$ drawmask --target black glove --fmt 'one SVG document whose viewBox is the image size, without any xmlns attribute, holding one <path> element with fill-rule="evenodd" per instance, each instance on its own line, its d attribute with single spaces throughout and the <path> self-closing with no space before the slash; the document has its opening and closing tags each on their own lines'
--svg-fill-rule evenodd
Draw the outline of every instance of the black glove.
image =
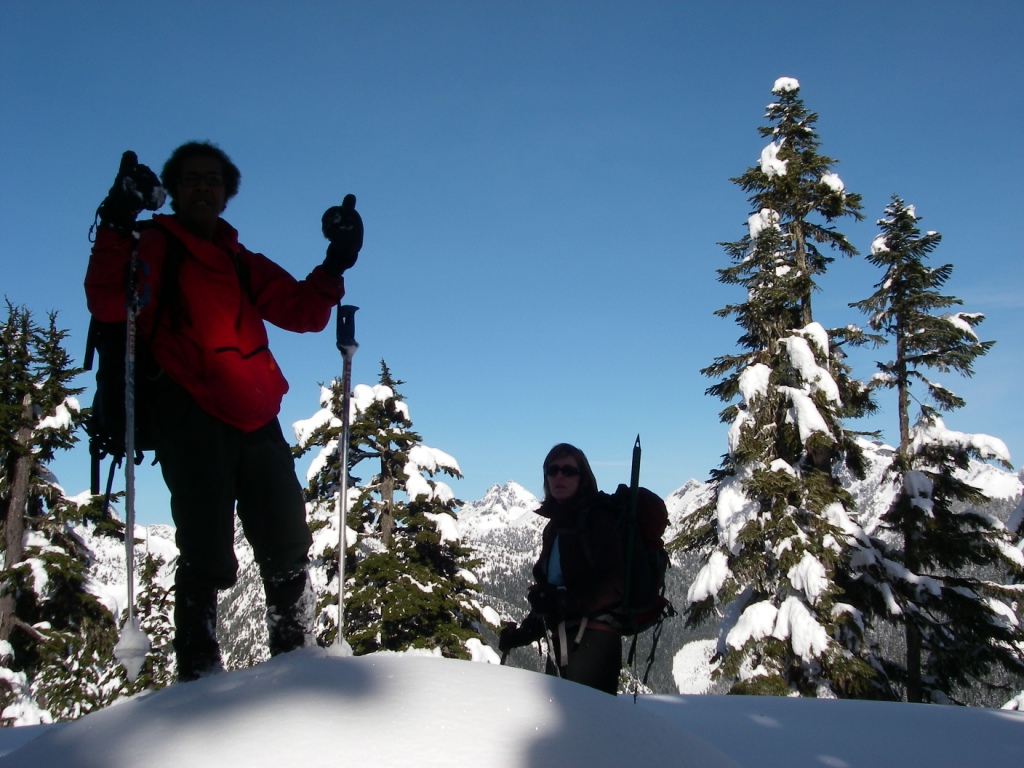
<svg viewBox="0 0 1024 768">
<path fill-rule="evenodd" d="M 515 648 L 528 645 L 542 637 L 544 633 L 544 623 L 539 617 L 531 612 L 518 627 L 514 622 L 507 622 L 502 628 L 499 634 L 499 650 L 504 654 Z"/>
<path fill-rule="evenodd" d="M 518 632 L 518 626 L 513 622 L 509 622 L 504 624 L 499 634 L 498 643 L 498 649 L 504 655 L 513 649 L 525 644 L 519 641 Z"/>
<path fill-rule="evenodd" d="M 339 276 L 347 269 L 355 264 L 363 242 L 363 225 L 360 215 L 355 209 L 356 197 L 349 193 L 344 199 L 342 205 L 329 208 L 322 216 L 322 233 L 330 242 L 323 264 L 324 268 L 333 275 Z"/>
<path fill-rule="evenodd" d="M 566 601 L 566 591 L 564 587 L 557 587 L 547 584 L 543 584 L 535 587 L 528 593 L 527 597 L 532 609 L 532 613 L 544 618 L 550 623 L 557 623 L 563 619 Z"/>
<path fill-rule="evenodd" d="M 156 211 L 164 204 L 165 192 L 156 174 L 148 167 L 138 163 L 136 153 L 127 150 L 122 156 L 118 173 L 108 194 L 96 212 L 102 224 L 124 233 L 131 231 L 138 215 L 143 209 Z"/>
</svg>

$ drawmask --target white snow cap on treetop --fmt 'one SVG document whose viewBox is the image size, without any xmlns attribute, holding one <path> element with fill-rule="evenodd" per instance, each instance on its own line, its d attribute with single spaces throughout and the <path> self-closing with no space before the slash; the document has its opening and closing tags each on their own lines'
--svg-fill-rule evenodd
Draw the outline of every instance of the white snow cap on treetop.
<svg viewBox="0 0 1024 768">
<path fill-rule="evenodd" d="M 394 391 L 386 385 L 378 384 L 371 386 L 364 384 L 358 384 L 353 388 L 351 400 L 354 405 L 356 414 L 366 410 L 374 401 L 385 402 L 389 399 L 394 397 Z"/>
<path fill-rule="evenodd" d="M 795 78 L 787 77 L 780 77 L 775 82 L 772 88 L 772 93 L 778 94 L 795 91 L 799 90 L 800 86 L 799 82 Z"/>
</svg>

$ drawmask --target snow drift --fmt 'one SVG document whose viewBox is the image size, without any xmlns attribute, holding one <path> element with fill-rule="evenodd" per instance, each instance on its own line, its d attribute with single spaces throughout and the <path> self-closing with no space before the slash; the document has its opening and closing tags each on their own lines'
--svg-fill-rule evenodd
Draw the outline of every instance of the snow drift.
<svg viewBox="0 0 1024 768">
<path fill-rule="evenodd" d="M 1 768 L 52 766 L 75 768 L 270 766 L 465 766 L 495 768 L 578 765 L 601 766 L 669 765 L 676 766 L 906 766 L 1019 765 L 1024 763 L 1024 712 L 886 703 L 758 697 L 680 696 L 612 697 L 572 683 L 514 668 L 438 658 L 430 653 L 338 657 L 323 649 L 304 649 L 246 669 L 140 695 L 69 724 L 12 729 L 0 735 Z"/>
</svg>

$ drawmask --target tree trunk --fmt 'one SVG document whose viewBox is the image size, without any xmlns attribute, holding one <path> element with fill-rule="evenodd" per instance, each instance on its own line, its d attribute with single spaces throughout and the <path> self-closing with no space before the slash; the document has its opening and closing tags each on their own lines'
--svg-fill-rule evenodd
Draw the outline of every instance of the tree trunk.
<svg viewBox="0 0 1024 768">
<path fill-rule="evenodd" d="M 390 549 L 392 541 L 394 525 L 394 503 L 393 499 L 395 480 L 382 465 L 381 494 L 382 509 L 380 519 L 380 525 L 382 536 L 382 542 L 385 548 Z"/>
<path fill-rule="evenodd" d="M 909 422 L 909 387 L 903 326 L 898 324 L 895 330 L 896 344 L 896 363 L 898 414 L 900 433 L 900 442 L 898 451 L 899 477 L 904 477 L 911 468 Z M 907 611 L 904 615 L 906 646 L 906 669 L 907 679 L 906 688 L 907 702 L 921 703 L 923 695 L 922 678 L 922 637 L 913 614 Z M 916 532 L 908 511 L 902 521 L 904 566 L 913 573 L 918 573 L 920 562 L 916 552 Z M 913 508 L 907 504 L 908 510 Z"/>
<path fill-rule="evenodd" d="M 906 686 L 906 694 L 908 703 L 923 703 L 923 691 L 921 671 L 922 655 L 922 643 L 920 631 L 916 624 L 909 620 L 905 622 L 907 679 Z"/>
<path fill-rule="evenodd" d="M 8 570 L 21 562 L 24 557 L 24 534 L 31 465 L 33 460 L 30 443 L 32 432 L 32 403 L 30 394 L 26 394 L 23 399 L 22 425 L 14 437 L 16 449 L 10 454 L 13 460 L 8 468 L 8 476 L 11 480 L 2 519 L 5 551 L 4 568 Z M 14 595 L 6 591 L 0 598 L 0 641 L 7 641 L 15 624 Z"/>
<path fill-rule="evenodd" d="M 796 268 L 804 275 L 810 277 L 809 269 L 807 261 L 805 236 L 803 231 L 802 220 L 791 222 L 791 230 L 794 241 Z M 810 292 L 807 292 L 800 296 L 800 305 L 801 321 L 804 328 L 813 321 Z"/>
</svg>

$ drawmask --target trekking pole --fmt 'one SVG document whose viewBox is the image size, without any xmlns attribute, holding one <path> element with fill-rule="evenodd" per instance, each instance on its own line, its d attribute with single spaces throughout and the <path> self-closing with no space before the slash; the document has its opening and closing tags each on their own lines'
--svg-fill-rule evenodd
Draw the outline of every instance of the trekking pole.
<svg viewBox="0 0 1024 768">
<path fill-rule="evenodd" d="M 628 527 L 623 604 L 627 614 L 632 606 L 631 585 L 636 532 L 636 523 L 639 489 L 639 480 L 641 457 L 641 448 L 640 437 L 638 433 L 632 452 L 632 460 L 628 514 L 630 518 L 630 523 Z M 637 637 L 634 633 L 629 655 L 631 662 L 635 664 L 635 652 Z M 634 705 L 639 691 L 639 682 L 634 682 Z"/>
<path fill-rule="evenodd" d="M 344 638 L 344 602 L 343 595 L 345 576 L 347 513 L 349 437 L 350 433 L 350 400 L 352 359 L 358 347 L 355 337 L 354 315 L 359 307 L 338 304 L 336 341 L 343 360 L 342 391 L 342 431 L 339 441 L 339 493 L 336 506 L 339 522 L 338 573 L 338 619 L 335 645 L 350 656 L 352 652 Z"/>
<path fill-rule="evenodd" d="M 150 648 L 149 638 L 141 629 L 134 610 L 134 563 L 135 489 L 134 477 L 135 433 L 135 369 L 136 359 L 137 315 L 141 305 L 138 293 L 138 260 L 137 255 L 138 233 L 136 233 L 129 264 L 128 301 L 126 324 L 125 397 L 125 540 L 127 583 L 127 617 L 118 642 L 114 649 L 114 655 L 124 668 L 129 682 L 134 682 Z"/>
</svg>

